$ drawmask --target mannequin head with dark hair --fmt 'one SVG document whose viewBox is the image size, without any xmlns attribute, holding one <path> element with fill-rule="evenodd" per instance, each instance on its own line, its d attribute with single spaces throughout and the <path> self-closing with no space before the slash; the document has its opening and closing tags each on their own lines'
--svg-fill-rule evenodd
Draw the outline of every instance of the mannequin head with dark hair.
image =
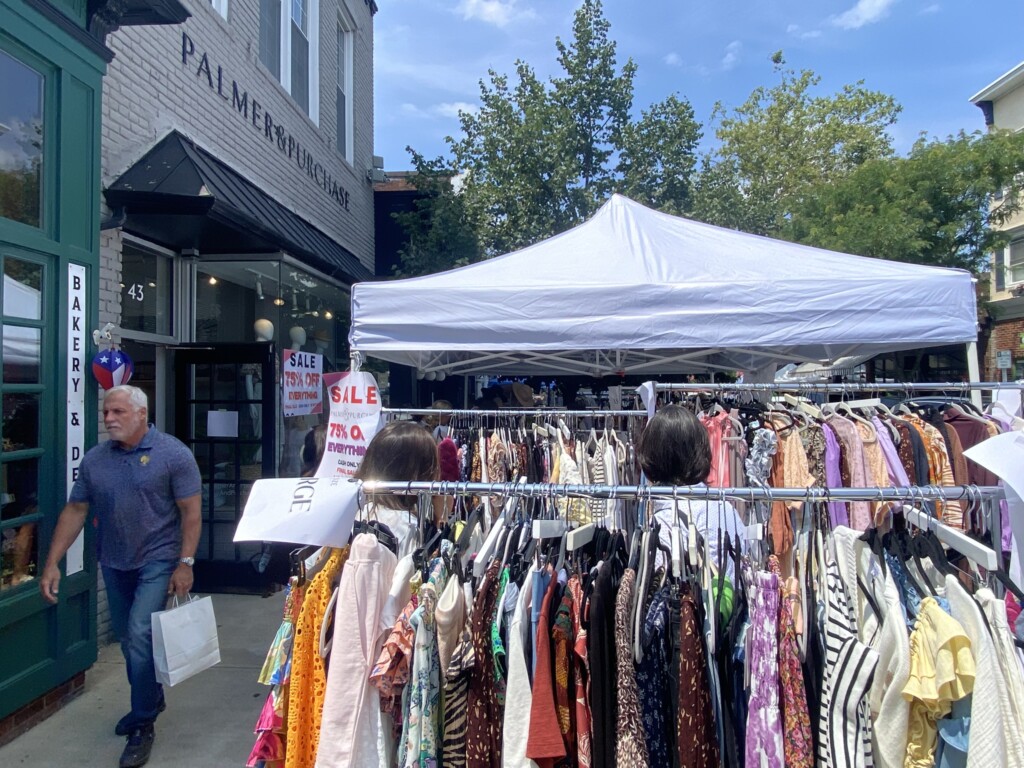
<svg viewBox="0 0 1024 768">
<path fill-rule="evenodd" d="M 439 478 L 439 462 L 436 442 L 431 433 L 420 424 L 409 421 L 395 421 L 386 425 L 371 441 L 355 476 L 358 480 L 430 482 Z M 410 509 L 416 504 L 416 496 L 381 495 L 376 501 L 382 506 L 398 509 Z"/>
<path fill-rule="evenodd" d="M 710 473 L 711 465 L 710 441 L 706 430 L 693 412 L 679 405 L 667 405 L 658 410 L 646 426 L 638 441 L 637 452 L 641 466 L 650 483 L 657 485 L 691 485 L 704 482 Z"/>
</svg>

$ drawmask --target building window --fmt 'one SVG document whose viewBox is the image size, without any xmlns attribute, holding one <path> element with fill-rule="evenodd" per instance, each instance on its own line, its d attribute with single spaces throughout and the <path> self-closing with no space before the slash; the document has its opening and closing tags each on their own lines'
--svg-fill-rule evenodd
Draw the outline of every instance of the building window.
<svg viewBox="0 0 1024 768">
<path fill-rule="evenodd" d="M 1024 238 L 1011 241 L 1009 248 L 1009 261 L 1007 266 L 1009 274 L 1007 284 L 1016 284 L 1024 282 Z"/>
<path fill-rule="evenodd" d="M 260 60 L 281 83 L 301 108 L 315 123 L 319 123 L 319 77 L 318 72 L 319 50 L 316 20 L 318 16 L 318 0 L 260 0 Z"/>
<path fill-rule="evenodd" d="M 172 297 L 172 262 L 170 258 L 156 254 L 125 241 L 122 251 L 122 270 L 120 287 L 121 299 L 121 326 L 122 330 L 165 336 L 173 336 Z"/>
<path fill-rule="evenodd" d="M 337 60 L 336 115 L 337 124 L 336 149 L 347 161 L 352 162 L 353 152 L 353 106 L 352 101 L 354 52 L 353 54 L 354 34 L 354 25 L 344 15 L 340 15 L 337 30 Z"/>
<path fill-rule="evenodd" d="M 42 220 L 44 114 L 43 110 L 44 76 L 4 51 L 0 50 L 0 143 L 0 217 L 36 227 L 41 226 Z"/>
<path fill-rule="evenodd" d="M 210 0 L 212 6 L 226 21 L 228 12 L 228 0 Z"/>
</svg>

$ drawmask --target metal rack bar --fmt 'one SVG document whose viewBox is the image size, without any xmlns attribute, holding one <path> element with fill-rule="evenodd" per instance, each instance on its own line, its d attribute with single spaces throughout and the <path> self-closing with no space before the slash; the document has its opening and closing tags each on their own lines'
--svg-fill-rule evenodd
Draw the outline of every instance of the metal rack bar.
<svg viewBox="0 0 1024 768">
<path fill-rule="evenodd" d="M 817 487 L 801 488 L 676 486 L 598 485 L 534 483 L 488 483 L 443 481 L 427 482 L 364 481 L 361 489 L 368 494 L 412 495 L 421 493 L 438 496 L 511 496 L 544 497 L 559 496 L 645 500 L 651 498 L 708 499 L 737 499 L 743 501 L 884 501 L 920 502 L 933 500 L 966 501 L 987 498 L 1004 499 L 1004 489 L 997 486 L 919 486 L 897 487 L 833 488 Z"/>
<path fill-rule="evenodd" d="M 382 408 L 384 415 L 422 415 L 487 416 L 588 416 L 639 416 L 646 417 L 648 413 L 644 410 L 571 410 L 553 408 L 543 409 L 498 409 L 486 410 L 464 409 L 398 408 Z"/>
<path fill-rule="evenodd" d="M 691 383 L 655 383 L 655 391 L 698 392 L 730 391 L 741 392 L 826 392 L 843 393 L 866 392 L 893 392 L 897 393 L 936 392 L 942 393 L 967 392 L 979 390 L 1024 390 L 1024 382 L 958 382 L 936 383 L 880 383 L 782 382 L 760 383 Z"/>
</svg>

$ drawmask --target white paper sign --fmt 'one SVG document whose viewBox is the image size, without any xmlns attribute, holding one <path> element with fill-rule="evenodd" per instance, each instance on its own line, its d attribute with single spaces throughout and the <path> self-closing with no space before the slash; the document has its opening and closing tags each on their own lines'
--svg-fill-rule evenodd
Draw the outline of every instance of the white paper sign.
<svg viewBox="0 0 1024 768">
<path fill-rule="evenodd" d="M 373 376 L 365 371 L 328 374 L 323 377 L 327 389 L 331 410 L 324 455 L 316 473 L 316 477 L 353 477 L 360 464 L 369 443 L 382 426 L 383 416 L 378 386 Z"/>
<path fill-rule="evenodd" d="M 643 384 L 636 390 L 639 394 L 647 410 L 648 418 L 653 417 L 656 407 L 657 400 L 655 383 L 651 381 Z"/>
<path fill-rule="evenodd" d="M 323 356 L 319 354 L 289 350 L 283 351 L 282 384 L 282 412 L 285 417 L 293 417 L 320 414 L 322 410 L 322 382 Z"/>
<path fill-rule="evenodd" d="M 207 415 L 207 437 L 213 437 L 238 438 L 238 411 L 217 410 L 215 411 L 209 411 Z"/>
<path fill-rule="evenodd" d="M 1009 575 L 1012 581 L 1017 584 L 1023 583 L 1024 570 L 1020 560 L 1020 543 L 1024 541 L 1024 432 L 1008 432 L 990 438 L 964 451 L 966 457 L 989 470 L 1002 479 L 1005 484 L 1013 537 Z"/>
<path fill-rule="evenodd" d="M 66 490 L 70 496 L 85 450 L 85 371 L 89 369 L 86 364 L 86 327 L 87 307 L 86 267 L 73 263 L 68 265 L 67 363 L 66 381 L 67 389 L 66 418 Z M 66 556 L 66 574 L 70 576 L 84 570 L 84 529 L 68 549 Z"/>
<path fill-rule="evenodd" d="M 609 408 L 612 410 L 622 410 L 622 386 L 614 385 L 608 387 Z"/>
<path fill-rule="evenodd" d="M 234 541 L 269 541 L 333 547 L 342 547 L 348 544 L 358 507 L 359 483 L 342 477 L 314 478 L 261 479 L 254 483 L 235 533 Z"/>
</svg>

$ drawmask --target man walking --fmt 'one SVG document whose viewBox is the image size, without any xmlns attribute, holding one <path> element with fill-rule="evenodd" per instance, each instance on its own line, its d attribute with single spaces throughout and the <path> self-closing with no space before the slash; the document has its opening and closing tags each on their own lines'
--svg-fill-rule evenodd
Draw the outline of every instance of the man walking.
<svg viewBox="0 0 1024 768">
<path fill-rule="evenodd" d="M 192 453 L 179 441 L 149 425 L 147 395 L 137 387 L 125 385 L 108 389 L 103 402 L 104 425 L 111 440 L 96 445 L 85 454 L 68 502 L 59 518 L 39 584 L 43 597 L 52 603 L 57 603 L 61 574 L 58 565 L 92 513 L 97 522 L 98 558 L 103 572 L 113 628 L 121 643 L 131 690 L 131 711 L 116 724 L 115 733 L 129 737 L 120 761 L 120 768 L 136 768 L 148 762 L 154 738 L 154 721 L 165 707 L 162 686 L 156 683 L 152 647 L 151 614 L 164 609 L 168 594 L 186 597 L 193 584 L 192 567 L 201 529 L 200 472 Z"/>
</svg>

